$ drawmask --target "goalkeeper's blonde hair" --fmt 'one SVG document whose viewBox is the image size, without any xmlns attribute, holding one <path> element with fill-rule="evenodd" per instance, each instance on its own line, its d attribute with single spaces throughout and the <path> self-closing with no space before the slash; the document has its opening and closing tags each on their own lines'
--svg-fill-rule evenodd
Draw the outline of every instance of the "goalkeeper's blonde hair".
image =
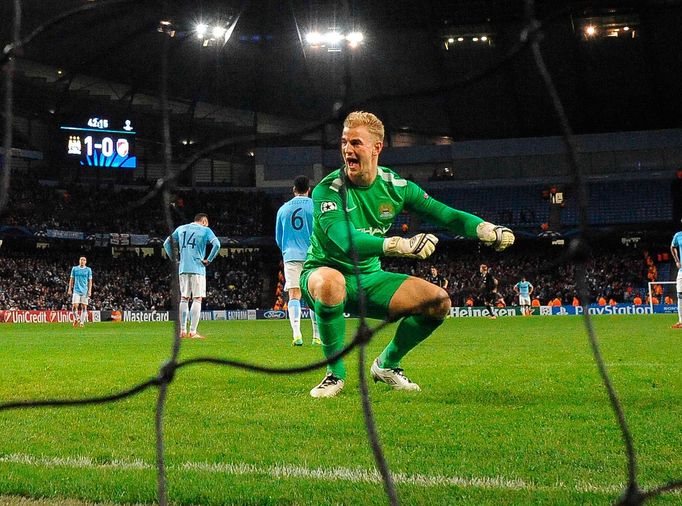
<svg viewBox="0 0 682 506">
<path fill-rule="evenodd" d="M 384 126 L 381 120 L 377 116 L 372 113 L 363 111 L 354 111 L 349 114 L 344 121 L 343 126 L 346 128 L 354 128 L 360 126 L 365 126 L 370 134 L 374 135 L 379 141 L 383 142 L 384 138 Z"/>
</svg>

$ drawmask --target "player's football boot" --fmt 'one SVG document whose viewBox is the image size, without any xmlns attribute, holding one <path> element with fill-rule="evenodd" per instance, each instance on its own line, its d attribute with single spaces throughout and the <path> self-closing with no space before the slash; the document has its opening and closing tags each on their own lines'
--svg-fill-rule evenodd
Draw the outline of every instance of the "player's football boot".
<svg viewBox="0 0 682 506">
<path fill-rule="evenodd" d="M 379 359 L 377 358 L 373 363 L 370 370 L 371 375 L 375 382 L 383 382 L 391 386 L 393 389 L 398 390 L 414 391 L 416 392 L 421 390 L 419 386 L 404 375 L 402 368 L 383 368 L 379 366 Z"/>
<path fill-rule="evenodd" d="M 78 327 L 78 323 L 79 323 L 77 319 L 74 319 L 73 323 L 73 327 L 76 328 Z"/>
<path fill-rule="evenodd" d="M 292 341 L 292 346 L 301 346 L 303 345 L 303 341 L 302 336 L 295 336 Z"/>
<path fill-rule="evenodd" d="M 79 325 L 82 329 L 84 327 L 84 323 L 82 322 L 80 322 Z"/>
<path fill-rule="evenodd" d="M 343 389 L 345 382 L 341 379 L 337 377 L 332 373 L 328 373 L 322 381 L 310 391 L 310 395 L 315 398 L 332 397 L 338 394 Z"/>
<path fill-rule="evenodd" d="M 312 345 L 322 345 L 322 342 L 320 338 L 318 337 L 313 337 L 312 340 Z"/>
<path fill-rule="evenodd" d="M 180 336 L 181 339 L 185 339 L 190 338 L 189 332 L 181 331 Z"/>
<path fill-rule="evenodd" d="M 190 332 L 189 334 L 189 338 L 194 339 L 205 339 L 205 336 L 201 335 L 196 332 Z"/>
<path fill-rule="evenodd" d="M 682 322 L 679 322 L 671 326 L 672 329 L 682 329 Z"/>
</svg>

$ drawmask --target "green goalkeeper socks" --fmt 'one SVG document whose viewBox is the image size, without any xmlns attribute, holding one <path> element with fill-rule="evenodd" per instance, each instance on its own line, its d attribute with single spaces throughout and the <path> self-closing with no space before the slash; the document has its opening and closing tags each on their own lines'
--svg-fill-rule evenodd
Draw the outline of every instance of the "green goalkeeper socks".
<svg viewBox="0 0 682 506">
<path fill-rule="evenodd" d="M 314 310 L 317 320 L 318 329 L 325 357 L 329 358 L 343 349 L 345 334 L 345 319 L 343 313 L 344 307 L 343 303 L 333 306 L 327 306 L 319 301 L 315 301 Z M 346 376 L 346 370 L 343 361 L 339 360 L 328 365 L 326 369 L 337 377 L 345 380 Z"/>
<path fill-rule="evenodd" d="M 388 344 L 379 357 L 379 365 L 384 368 L 395 368 L 399 367 L 400 361 L 407 353 L 430 335 L 438 327 L 442 324 L 444 320 L 433 319 L 419 315 L 415 315 L 404 318 L 400 323 L 393 340 Z"/>
</svg>

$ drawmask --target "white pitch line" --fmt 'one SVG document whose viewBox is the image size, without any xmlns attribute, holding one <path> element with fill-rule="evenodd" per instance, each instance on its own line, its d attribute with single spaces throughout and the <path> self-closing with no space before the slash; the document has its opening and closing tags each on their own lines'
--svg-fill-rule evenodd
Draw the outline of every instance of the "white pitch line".
<svg viewBox="0 0 682 506">
<path fill-rule="evenodd" d="M 181 464 L 165 466 L 170 470 L 197 471 L 235 476 L 248 475 L 262 475 L 274 478 L 305 478 L 326 481 L 346 481 L 356 483 L 381 483 L 381 477 L 377 470 L 371 469 L 337 467 L 333 468 L 315 468 L 286 464 L 278 464 L 267 466 L 243 463 L 228 463 L 186 462 Z M 604 494 L 613 494 L 624 490 L 624 485 L 598 485 L 586 482 L 571 485 L 561 482 L 557 482 L 551 485 L 543 485 L 518 479 L 510 479 L 499 476 L 491 477 L 461 477 L 453 476 L 392 473 L 395 483 L 425 487 L 452 486 L 464 488 L 523 491 L 565 491 L 582 493 L 586 492 Z M 48 468 L 61 467 L 80 469 L 125 470 L 148 470 L 155 469 L 156 465 L 139 460 L 115 460 L 104 462 L 99 462 L 88 457 L 38 457 L 25 454 L 15 453 L 0 456 L 0 463 L 25 465 Z"/>
</svg>

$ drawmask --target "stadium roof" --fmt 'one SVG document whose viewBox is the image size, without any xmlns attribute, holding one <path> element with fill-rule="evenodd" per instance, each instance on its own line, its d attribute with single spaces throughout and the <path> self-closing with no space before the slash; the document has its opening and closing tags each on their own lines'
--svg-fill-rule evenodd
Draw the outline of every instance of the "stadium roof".
<svg viewBox="0 0 682 506">
<path fill-rule="evenodd" d="M 193 103 L 212 104 L 218 109 L 250 111 L 303 121 L 322 121 L 350 108 L 361 107 L 378 113 L 392 131 L 408 131 L 447 136 L 455 140 L 552 135 L 559 133 L 550 103 L 529 51 L 522 51 L 503 65 L 498 65 L 519 43 L 524 24 L 524 2 L 503 0 L 429 1 L 336 1 L 317 0 L 189 1 L 169 0 L 165 2 L 64 0 L 57 2 L 23 1 L 22 36 L 71 9 L 86 9 L 45 29 L 17 53 L 20 60 L 45 64 L 48 72 L 59 72 L 46 89 L 44 80 L 18 73 L 17 104 L 39 114 L 47 109 L 68 115 L 93 98 L 91 90 L 85 95 L 74 83 L 89 79 L 110 89 L 109 99 L 123 107 L 133 104 L 137 95 L 159 95 L 164 45 L 169 58 L 168 89 L 171 97 L 187 104 L 188 114 L 194 115 Z M 545 20 L 542 48 L 567 109 L 573 128 L 579 133 L 676 127 L 682 114 L 679 97 L 682 9 L 677 1 L 630 2 L 574 2 L 553 2 L 537 1 L 537 18 Z M 580 33 L 581 19 L 604 19 L 624 16 L 636 25 L 636 36 L 586 39 Z M 310 29 L 325 31 L 333 28 L 343 31 L 362 30 L 365 39 L 357 49 L 308 46 L 304 37 Z M 207 44 L 194 33 L 198 22 L 226 27 L 230 38 Z M 1 2 L 0 44 L 4 46 L 11 38 L 12 2 Z M 500 68 L 465 87 L 457 84 L 496 65 Z M 258 115 L 233 121 L 247 130 Z"/>
</svg>

